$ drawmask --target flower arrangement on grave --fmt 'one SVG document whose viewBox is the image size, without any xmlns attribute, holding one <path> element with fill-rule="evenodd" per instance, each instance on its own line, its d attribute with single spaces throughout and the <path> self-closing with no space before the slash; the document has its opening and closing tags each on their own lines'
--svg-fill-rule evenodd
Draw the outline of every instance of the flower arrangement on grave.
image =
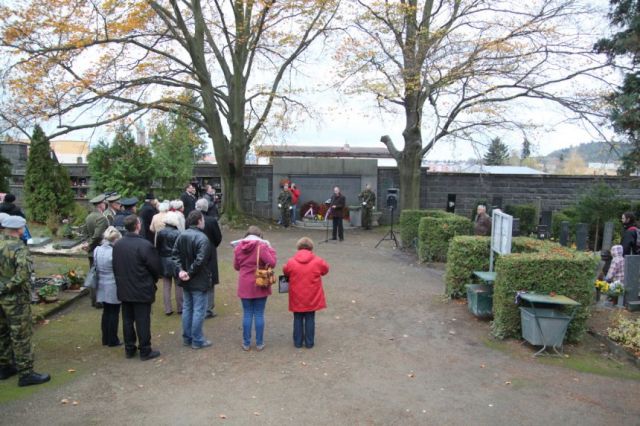
<svg viewBox="0 0 640 426">
<path fill-rule="evenodd" d="M 607 291 L 607 295 L 612 298 L 616 298 L 623 294 L 624 292 L 624 285 L 619 281 L 615 281 L 609 285 Z"/>
<path fill-rule="evenodd" d="M 65 274 L 65 279 L 67 280 L 70 290 L 77 290 L 82 286 L 84 282 L 84 278 L 80 272 L 73 269 L 69 269 Z"/>
<path fill-rule="evenodd" d="M 41 287 L 38 291 L 38 295 L 43 301 L 50 302 L 57 300 L 59 290 L 58 286 L 52 284 L 48 284 Z"/>
<path fill-rule="evenodd" d="M 596 280 L 595 283 L 595 289 L 601 293 L 607 293 L 609 288 L 609 283 L 603 280 Z"/>
</svg>

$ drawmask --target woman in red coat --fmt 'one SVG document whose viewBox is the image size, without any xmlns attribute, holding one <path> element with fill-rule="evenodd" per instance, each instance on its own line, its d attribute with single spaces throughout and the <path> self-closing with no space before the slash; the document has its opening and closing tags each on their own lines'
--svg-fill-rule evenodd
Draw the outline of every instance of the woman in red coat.
<svg viewBox="0 0 640 426">
<path fill-rule="evenodd" d="M 283 268 L 284 274 L 289 277 L 289 310 L 294 313 L 293 335 L 294 347 L 302 348 L 303 340 L 306 347 L 310 348 L 314 346 L 315 322 L 315 311 L 326 308 L 326 303 L 322 283 L 322 276 L 328 273 L 329 267 L 326 261 L 312 252 L 314 245 L 310 238 L 304 237 L 297 242 L 297 252 L 286 264 Z"/>
</svg>

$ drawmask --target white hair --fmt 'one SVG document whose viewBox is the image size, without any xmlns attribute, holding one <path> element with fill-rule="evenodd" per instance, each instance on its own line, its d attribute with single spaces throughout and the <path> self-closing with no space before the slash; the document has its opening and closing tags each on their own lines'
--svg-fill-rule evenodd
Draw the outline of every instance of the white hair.
<svg viewBox="0 0 640 426">
<path fill-rule="evenodd" d="M 207 212 L 209 207 L 209 204 L 207 200 L 203 198 L 201 198 L 197 200 L 195 205 L 196 209 L 202 212 Z"/>
<path fill-rule="evenodd" d="M 172 200 L 170 203 L 170 207 L 174 210 L 179 210 L 183 208 L 184 206 L 183 202 L 180 200 Z"/>
<path fill-rule="evenodd" d="M 164 216 L 163 221 L 164 223 L 175 227 L 179 227 L 180 221 L 180 213 L 176 212 L 169 212 Z"/>
<path fill-rule="evenodd" d="M 164 201 L 158 205 L 158 211 L 162 213 L 162 212 L 166 212 L 168 211 L 170 207 L 170 203 L 168 201 Z"/>
<path fill-rule="evenodd" d="M 118 229 L 113 226 L 109 226 L 105 231 L 103 234 L 103 238 L 108 241 L 113 243 L 115 241 L 121 238 L 121 234 Z"/>
</svg>

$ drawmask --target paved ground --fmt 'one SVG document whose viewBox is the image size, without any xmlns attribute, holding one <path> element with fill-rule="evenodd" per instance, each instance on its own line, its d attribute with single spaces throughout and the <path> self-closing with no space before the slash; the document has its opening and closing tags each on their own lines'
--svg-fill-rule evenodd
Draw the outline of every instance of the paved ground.
<svg viewBox="0 0 640 426">
<path fill-rule="evenodd" d="M 640 382 L 581 373 L 532 359 L 530 348 L 511 342 L 507 351 L 488 340 L 488 324 L 471 318 L 464 305 L 442 301 L 442 272 L 412 263 L 412 258 L 392 249 L 390 242 L 384 242 L 378 250 L 373 247 L 383 234 L 349 231 L 344 243 L 320 244 L 316 251 L 330 262 L 331 272 L 324 282 L 329 308 L 316 315 L 316 348 L 295 350 L 291 342 L 292 316 L 287 311 L 287 296 L 274 294 L 267 303 L 266 349 L 262 352 L 241 350 L 240 307 L 235 294 L 235 273 L 230 269 L 231 251 L 227 242 L 240 237 L 240 232 L 227 232 L 220 255 L 224 283 L 218 287 L 219 317 L 207 321 L 204 330 L 215 346 L 198 352 L 181 346 L 179 316 L 165 317 L 158 302 L 154 307 L 153 344 L 163 352 L 159 361 L 126 360 L 121 348 L 109 349 L 99 346 L 99 311 L 88 308 L 85 300 L 37 330 L 38 366 L 55 373 L 54 382 L 22 393 L 0 406 L 0 423 L 37 425 L 134 424 L 318 424 L 445 424 L 449 425 L 530 424 L 638 424 L 640 417 Z M 304 234 L 302 230 L 265 232 L 279 252 L 279 264 L 293 254 L 296 239 Z M 0 384 L 0 392 L 15 392 L 15 382 Z M 308 231 L 317 242 L 325 236 L 322 231 Z"/>
</svg>

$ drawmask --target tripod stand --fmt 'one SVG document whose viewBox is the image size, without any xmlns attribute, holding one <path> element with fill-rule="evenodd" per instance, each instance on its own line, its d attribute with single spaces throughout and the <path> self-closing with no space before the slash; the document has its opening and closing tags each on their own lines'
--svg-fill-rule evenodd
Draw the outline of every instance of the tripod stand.
<svg viewBox="0 0 640 426">
<path fill-rule="evenodd" d="M 319 242 L 319 244 L 326 243 L 330 242 L 329 241 L 329 226 L 328 217 L 331 210 L 331 208 L 329 208 L 326 214 L 324 219 L 325 221 L 325 240 Z"/>
<path fill-rule="evenodd" d="M 394 217 L 394 211 L 395 209 L 393 205 L 389 206 L 389 207 L 391 214 L 391 227 L 389 231 L 385 235 L 376 245 L 375 248 L 379 248 L 377 247 L 384 241 L 389 240 L 394 242 L 394 248 L 397 248 L 399 244 L 396 236 L 393 229 Z"/>
</svg>

